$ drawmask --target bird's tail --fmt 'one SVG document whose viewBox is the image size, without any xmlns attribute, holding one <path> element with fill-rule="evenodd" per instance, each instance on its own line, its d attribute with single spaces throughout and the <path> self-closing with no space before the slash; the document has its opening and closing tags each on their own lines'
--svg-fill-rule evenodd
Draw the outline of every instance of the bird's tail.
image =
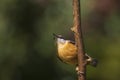
<svg viewBox="0 0 120 80">
<path fill-rule="evenodd" d="M 94 58 L 93 58 L 90 64 L 94 67 L 96 67 L 98 63 L 98 60 Z"/>
</svg>

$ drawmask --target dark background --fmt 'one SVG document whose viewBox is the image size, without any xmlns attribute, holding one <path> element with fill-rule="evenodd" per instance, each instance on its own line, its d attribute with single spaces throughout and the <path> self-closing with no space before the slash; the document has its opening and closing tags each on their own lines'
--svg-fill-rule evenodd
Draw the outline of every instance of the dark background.
<svg viewBox="0 0 120 80">
<path fill-rule="evenodd" d="M 66 39 L 69 39 L 74 40 L 73 34 L 70 29 L 71 28 L 73 23 L 72 4 L 72 0 L 0 0 L 0 80 L 76 80 L 77 76 L 75 70 L 75 66 L 65 64 L 59 61 L 56 56 L 57 52 L 57 51 L 54 39 L 52 34 L 54 33 L 63 35 Z M 90 80 L 119 80 L 120 70 L 120 35 L 120 10 L 119 12 L 120 6 L 120 1 L 118 0 L 81 0 L 82 25 L 84 40 L 85 48 L 87 53 L 92 56 L 98 59 L 99 61 L 97 68 L 94 68 L 90 66 L 87 67 L 87 79 Z"/>
</svg>

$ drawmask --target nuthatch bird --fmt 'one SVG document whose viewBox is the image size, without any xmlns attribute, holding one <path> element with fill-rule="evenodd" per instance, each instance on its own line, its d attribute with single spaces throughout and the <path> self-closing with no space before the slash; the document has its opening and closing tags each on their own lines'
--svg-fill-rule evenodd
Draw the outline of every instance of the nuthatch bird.
<svg viewBox="0 0 120 80">
<path fill-rule="evenodd" d="M 66 40 L 60 35 L 53 34 L 57 41 L 57 47 L 58 53 L 58 57 L 61 61 L 65 63 L 77 65 L 78 64 L 77 53 L 78 55 L 77 50 L 77 46 L 76 46 L 74 41 L 68 40 Z M 95 67 L 97 66 L 97 60 L 91 57 L 86 54 L 85 54 L 87 62 L 87 64 L 89 64 Z"/>
</svg>

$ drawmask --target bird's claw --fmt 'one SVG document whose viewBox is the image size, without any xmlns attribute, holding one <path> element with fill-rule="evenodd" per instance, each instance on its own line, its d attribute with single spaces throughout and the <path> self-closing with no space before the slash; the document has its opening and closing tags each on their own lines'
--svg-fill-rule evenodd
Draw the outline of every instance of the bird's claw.
<svg viewBox="0 0 120 80">
<path fill-rule="evenodd" d="M 85 73 L 79 70 L 78 66 L 77 65 L 76 70 L 77 74 L 80 76 L 85 74 Z"/>
</svg>

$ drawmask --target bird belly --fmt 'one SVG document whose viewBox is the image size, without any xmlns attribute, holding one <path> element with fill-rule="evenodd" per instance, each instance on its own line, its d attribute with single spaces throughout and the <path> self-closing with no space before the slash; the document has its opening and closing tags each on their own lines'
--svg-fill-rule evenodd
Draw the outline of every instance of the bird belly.
<svg viewBox="0 0 120 80">
<path fill-rule="evenodd" d="M 66 63 L 71 64 L 77 64 L 77 49 L 75 45 L 71 44 L 67 44 L 62 47 L 59 47 L 58 50 L 58 55 L 61 60 Z"/>
</svg>

